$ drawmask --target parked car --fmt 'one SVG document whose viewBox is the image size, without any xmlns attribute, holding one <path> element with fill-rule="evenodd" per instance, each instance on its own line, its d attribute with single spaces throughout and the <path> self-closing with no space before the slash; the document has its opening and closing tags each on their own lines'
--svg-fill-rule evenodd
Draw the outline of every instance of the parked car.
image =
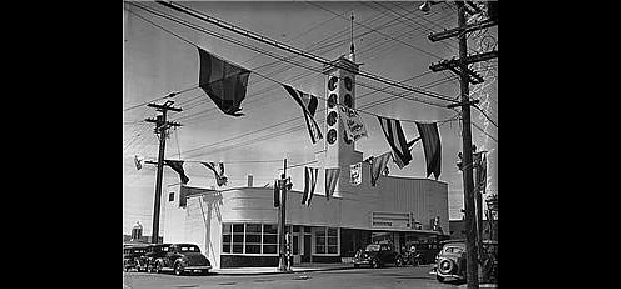
<svg viewBox="0 0 621 289">
<path fill-rule="evenodd" d="M 458 241 L 454 242 L 449 242 L 443 246 L 437 257 L 437 263 L 433 267 L 438 281 L 442 282 L 448 279 L 461 280 L 466 280 L 466 252 L 465 243 L 462 241 Z"/>
<path fill-rule="evenodd" d="M 144 263 L 146 266 L 145 270 L 149 272 L 153 272 L 157 271 L 158 262 L 163 262 L 163 260 L 167 254 L 169 249 L 170 244 L 151 244 L 153 245 L 148 245 L 146 250 L 146 254 L 142 257 L 145 261 Z"/>
<path fill-rule="evenodd" d="M 424 255 L 423 254 L 420 250 L 416 250 L 416 246 L 415 245 L 411 245 L 401 254 L 397 257 L 397 262 L 398 266 L 411 265 L 418 265 L 423 264 L 424 259 Z"/>
<path fill-rule="evenodd" d="M 199 248 L 197 245 L 189 244 L 172 244 L 167 247 L 162 247 L 162 251 L 166 251 L 163 257 L 156 262 L 156 271 L 159 273 L 163 271 L 173 271 L 175 275 L 182 275 L 186 273 L 197 272 L 204 274 L 206 274 L 212 267 L 208 259 L 201 253 Z M 167 252 L 164 248 L 168 248 Z"/>
<path fill-rule="evenodd" d="M 467 253 L 465 243 L 463 240 L 456 240 L 454 241 L 447 241 L 443 246 L 436 258 L 436 263 L 428 274 L 436 275 L 438 281 L 443 282 L 449 279 L 462 281 L 467 280 Z M 490 241 L 484 240 L 484 248 L 485 256 L 481 257 L 481 264 L 483 271 L 489 278 L 497 280 L 497 272 L 498 264 L 497 259 L 498 245 L 497 241 Z"/>
<path fill-rule="evenodd" d="M 365 250 L 358 251 L 356 255 L 354 256 L 353 261 L 354 268 L 357 268 L 361 266 L 368 266 L 374 268 L 378 268 L 383 267 L 387 265 L 397 265 L 397 254 L 393 249 L 392 245 L 388 244 L 371 244 L 366 246 Z"/>
<path fill-rule="evenodd" d="M 142 257 L 146 252 L 146 245 L 125 245 L 123 248 L 123 270 L 126 271 L 137 269 L 140 271 L 143 260 Z"/>
</svg>

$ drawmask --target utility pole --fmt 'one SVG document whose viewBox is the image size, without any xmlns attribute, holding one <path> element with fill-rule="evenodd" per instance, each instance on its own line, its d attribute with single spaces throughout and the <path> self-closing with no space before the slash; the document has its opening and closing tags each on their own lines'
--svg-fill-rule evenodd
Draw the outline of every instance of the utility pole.
<svg viewBox="0 0 621 289">
<path fill-rule="evenodd" d="M 285 157 L 283 165 L 283 173 L 280 180 L 278 180 L 279 194 L 279 200 L 278 223 L 278 232 L 279 262 L 278 271 L 289 271 L 288 259 L 286 255 L 285 240 L 285 211 L 285 205 L 287 197 L 287 192 L 288 188 L 292 185 L 291 182 L 286 179 L 287 161 Z"/>
<path fill-rule="evenodd" d="M 463 146 L 463 179 L 464 191 L 465 215 L 467 262 L 467 277 L 468 289 L 479 289 L 478 266 L 478 255 L 476 241 L 478 232 L 476 227 L 475 200 L 473 174 L 473 151 L 470 109 L 470 105 L 478 103 L 478 100 L 470 101 L 469 96 L 469 83 L 478 84 L 484 80 L 477 73 L 469 69 L 468 65 L 480 61 L 488 60 L 498 56 L 498 51 L 493 51 L 468 57 L 466 33 L 497 25 L 497 18 L 469 25 L 466 22 L 466 12 L 473 12 L 466 6 L 466 2 L 456 1 L 458 9 L 458 27 L 453 29 L 434 34 L 433 32 L 429 36 L 429 40 L 433 41 L 437 41 L 456 36 L 458 37 L 459 47 L 459 60 L 445 60 L 438 64 L 431 65 L 429 68 L 433 71 L 451 70 L 460 76 L 460 86 L 461 96 L 460 103 L 449 105 L 448 108 L 453 108 L 458 106 L 462 106 L 462 118 L 463 128 L 462 132 Z"/>
<path fill-rule="evenodd" d="M 475 192 L 476 198 L 477 218 L 477 222 L 476 222 L 478 234 L 477 235 L 477 242 L 479 258 L 482 258 L 483 254 L 483 238 L 484 240 L 483 231 L 484 226 L 483 219 L 483 195 L 485 192 L 485 184 L 481 183 L 483 173 L 486 169 L 482 160 L 484 154 L 488 151 L 479 151 L 475 153 L 474 160 L 474 165 L 476 169 L 475 180 Z"/>
<path fill-rule="evenodd" d="M 177 111 L 182 111 L 182 109 L 173 107 L 174 101 L 168 100 L 163 105 L 155 104 L 148 104 L 149 107 L 154 107 L 158 111 L 162 112 L 162 114 L 158 115 L 156 119 L 145 119 L 145 121 L 156 123 L 156 128 L 154 129 L 154 133 L 159 135 L 159 151 L 157 165 L 157 177 L 154 200 L 154 207 L 152 231 L 152 244 L 158 244 L 159 235 L 160 203 L 162 188 L 163 175 L 164 157 L 166 133 L 169 128 L 175 126 L 181 126 L 176 122 L 167 121 L 167 114 L 168 110 Z"/>
</svg>

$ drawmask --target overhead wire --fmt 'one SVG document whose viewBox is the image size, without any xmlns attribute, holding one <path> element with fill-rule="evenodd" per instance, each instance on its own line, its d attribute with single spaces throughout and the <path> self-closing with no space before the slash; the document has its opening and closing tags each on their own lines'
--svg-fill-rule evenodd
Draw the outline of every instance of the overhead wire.
<svg viewBox="0 0 621 289">
<path fill-rule="evenodd" d="M 168 1 L 156 1 L 157 3 L 168 7 L 172 9 L 205 21 L 224 29 L 266 44 L 304 57 L 315 61 L 325 65 L 331 65 L 351 72 L 367 78 L 406 90 L 414 92 L 434 98 L 452 102 L 458 102 L 436 92 L 422 90 L 419 88 L 405 85 L 396 81 L 361 70 L 354 71 L 352 68 L 345 67 L 333 61 L 317 56 L 283 43 L 236 26 L 227 22 L 205 14 L 188 7 Z"/>
<path fill-rule="evenodd" d="M 188 27 L 204 32 L 208 34 L 227 41 L 232 42 L 241 46 L 260 53 L 265 54 L 272 57 L 283 61 L 292 62 L 278 55 L 273 54 L 272 52 L 264 51 L 248 45 L 244 43 L 237 40 L 233 40 L 223 36 L 215 32 L 205 29 L 201 27 L 197 27 L 184 21 L 172 16 L 162 15 L 164 14 L 156 10 L 155 12 L 151 10 L 132 3 L 132 5 L 136 6 L 146 11 L 156 15 L 161 16 L 168 19 L 176 22 Z M 321 72 L 320 68 L 316 68 L 300 63 L 292 63 L 298 66 L 317 72 Z M 257 75 L 281 84 L 283 83 L 270 77 L 264 75 L 255 71 Z M 415 99 L 415 101 L 419 101 L 430 105 L 430 103 Z M 436 106 L 443 107 L 443 106 L 435 104 L 431 104 Z M 376 90 L 378 89 L 368 86 L 366 86 Z M 454 101 L 456 100 L 450 99 L 444 99 Z"/>
</svg>

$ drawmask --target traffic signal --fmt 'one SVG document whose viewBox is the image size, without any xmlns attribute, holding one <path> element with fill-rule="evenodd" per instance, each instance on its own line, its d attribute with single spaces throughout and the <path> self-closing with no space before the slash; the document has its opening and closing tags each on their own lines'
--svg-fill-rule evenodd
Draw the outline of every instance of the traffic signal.
<svg viewBox="0 0 621 289">
<path fill-rule="evenodd" d="M 463 170 L 463 154 L 462 152 L 458 152 L 458 155 L 457 166 L 460 171 Z"/>
</svg>

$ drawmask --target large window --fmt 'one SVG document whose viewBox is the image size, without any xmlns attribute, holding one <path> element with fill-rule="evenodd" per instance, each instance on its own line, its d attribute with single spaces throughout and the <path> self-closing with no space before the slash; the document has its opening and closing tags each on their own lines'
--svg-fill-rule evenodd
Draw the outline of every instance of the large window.
<svg viewBox="0 0 621 289">
<path fill-rule="evenodd" d="M 222 230 L 222 254 L 278 254 L 278 225 L 253 223 L 224 223 Z"/>
<path fill-rule="evenodd" d="M 263 254 L 277 254 L 278 252 L 278 226 L 276 225 L 263 225 L 263 244 L 262 248 L 263 250 Z"/>
<path fill-rule="evenodd" d="M 338 228 L 334 227 L 320 227 L 314 230 L 314 241 L 315 254 L 320 255 L 339 255 L 339 232 Z"/>
<path fill-rule="evenodd" d="M 260 224 L 245 224 L 246 228 L 245 241 L 245 254 L 261 254 L 262 225 Z"/>
</svg>

